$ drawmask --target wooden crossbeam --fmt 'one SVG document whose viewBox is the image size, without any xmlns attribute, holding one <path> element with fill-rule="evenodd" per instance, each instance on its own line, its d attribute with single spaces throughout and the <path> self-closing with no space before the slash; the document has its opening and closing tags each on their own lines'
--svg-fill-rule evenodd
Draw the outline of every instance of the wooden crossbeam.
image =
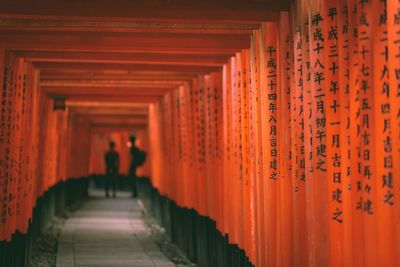
<svg viewBox="0 0 400 267">
<path fill-rule="evenodd" d="M 183 0 L 121 0 L 73 1 L 51 0 L 41 0 L 39 4 L 33 1 L 17 0 L 11 1 L 2 1 L 0 4 L 0 16 L 8 18 L 38 18 L 67 19 L 84 19 L 116 21 L 147 21 L 170 22 L 178 23 L 183 21 L 190 22 L 221 22 L 230 23 L 244 21 L 273 21 L 277 20 L 279 11 L 285 10 L 289 10 L 289 1 L 284 1 L 266 0 L 262 1 L 250 0 L 241 0 L 237 1 L 221 0 L 216 1 L 208 0 L 195 0 L 191 1 Z"/>
</svg>

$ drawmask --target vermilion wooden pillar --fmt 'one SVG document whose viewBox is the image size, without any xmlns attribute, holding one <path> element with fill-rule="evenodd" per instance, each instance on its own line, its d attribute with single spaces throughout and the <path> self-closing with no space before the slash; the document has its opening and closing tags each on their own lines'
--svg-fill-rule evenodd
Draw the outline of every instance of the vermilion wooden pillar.
<svg viewBox="0 0 400 267">
<path fill-rule="evenodd" d="M 25 231 L 36 199 L 60 180 L 88 175 L 90 163 L 98 165 L 95 153 L 90 153 L 91 133 L 134 126 L 149 129 L 140 131 L 140 143 L 149 150 L 148 166 L 142 172 L 150 177 L 155 187 L 179 206 L 195 209 L 199 214 L 216 221 L 217 229 L 228 236 L 229 242 L 238 245 L 256 266 L 396 266 L 400 264 L 398 185 L 400 149 L 399 108 L 399 5 L 397 1 L 314 0 L 308 1 L 293 1 L 289 13 L 265 12 L 255 7 L 265 7 L 265 3 L 254 3 L 251 7 L 240 1 L 241 11 L 229 11 L 222 5 L 205 14 L 187 4 L 176 15 L 142 6 L 138 18 L 127 17 L 129 7 L 120 14 L 113 8 L 107 18 L 104 2 L 98 3 L 97 18 L 88 13 L 90 3 L 79 11 L 81 16 L 67 19 L 76 4 L 64 3 L 69 9 L 57 9 L 55 3 L 49 3 L 48 9 L 42 11 L 37 7 L 19 9 L 23 16 L 16 16 L 17 3 L 2 4 L 2 12 L 8 12 L 0 28 L 0 78 L 2 82 L 0 128 L 1 198 L 6 199 L 0 209 L 0 239 L 9 239 L 16 230 Z M 53 98 L 60 95 L 67 97 L 67 110 L 53 110 Z M 129 105 L 137 105 L 150 111 L 145 114 Z M 123 6 L 122 0 L 114 5 Z M 44 18 L 39 15 L 55 15 Z"/>
</svg>

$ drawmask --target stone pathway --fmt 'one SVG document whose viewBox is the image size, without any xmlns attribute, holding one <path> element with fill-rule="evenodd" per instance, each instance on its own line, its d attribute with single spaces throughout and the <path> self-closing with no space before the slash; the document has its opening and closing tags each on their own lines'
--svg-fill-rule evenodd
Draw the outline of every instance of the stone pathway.
<svg viewBox="0 0 400 267">
<path fill-rule="evenodd" d="M 140 267 L 172 267 L 176 266 L 164 256 L 157 245 L 152 240 L 149 231 L 142 219 L 141 210 L 139 204 L 126 193 L 118 192 L 118 198 L 104 198 L 102 192 L 92 192 L 93 197 L 84 204 L 83 207 L 73 214 L 66 222 L 61 231 L 58 243 L 57 267 L 129 267 L 133 266 Z"/>
</svg>

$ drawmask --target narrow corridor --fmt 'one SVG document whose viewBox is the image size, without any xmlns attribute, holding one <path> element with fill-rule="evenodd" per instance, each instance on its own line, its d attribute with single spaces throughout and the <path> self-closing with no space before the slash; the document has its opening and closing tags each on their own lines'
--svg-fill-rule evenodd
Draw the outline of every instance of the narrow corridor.
<svg viewBox="0 0 400 267">
<path fill-rule="evenodd" d="M 59 244 L 53 241 L 50 256 L 43 254 L 50 266 L 32 263 L 48 225 L 88 199 L 88 185 L 131 191 L 163 229 L 167 238 L 183 252 L 188 260 L 200 267 L 400 267 L 400 0 L 38 0 L 0 0 L 0 267 L 56 267 L 55 250 L 59 246 L 58 266 L 166 266 L 171 265 L 152 242 L 140 217 L 140 207 L 127 198 L 107 199 L 102 196 L 92 198 L 65 224 Z M 175 263 L 175 258 L 165 254 Z"/>
<path fill-rule="evenodd" d="M 122 267 L 128 266 L 149 267 L 155 266 L 160 267 L 171 267 L 175 265 L 167 259 L 152 240 L 148 229 L 143 221 L 141 208 L 138 202 L 131 199 L 128 194 L 119 192 L 118 198 L 104 198 L 103 192 L 91 192 L 91 198 L 76 212 L 67 221 L 62 229 L 59 240 L 58 246 L 57 267 L 90 267 L 94 266 L 103 267 L 109 266 Z"/>
</svg>

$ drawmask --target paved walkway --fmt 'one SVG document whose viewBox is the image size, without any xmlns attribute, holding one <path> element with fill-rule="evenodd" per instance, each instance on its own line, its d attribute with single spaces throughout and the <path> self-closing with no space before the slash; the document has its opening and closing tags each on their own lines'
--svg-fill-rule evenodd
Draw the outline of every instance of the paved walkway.
<svg viewBox="0 0 400 267">
<path fill-rule="evenodd" d="M 142 267 L 156 266 L 161 267 L 171 267 L 176 266 L 166 258 L 152 240 L 141 216 L 141 211 L 138 203 L 131 198 L 125 193 L 119 193 L 116 199 L 100 197 L 100 193 L 94 194 L 98 196 L 93 197 L 83 205 L 83 207 L 73 214 L 66 222 L 61 231 L 58 246 L 57 263 L 56 267 L 129 267 L 133 266 Z"/>
</svg>

